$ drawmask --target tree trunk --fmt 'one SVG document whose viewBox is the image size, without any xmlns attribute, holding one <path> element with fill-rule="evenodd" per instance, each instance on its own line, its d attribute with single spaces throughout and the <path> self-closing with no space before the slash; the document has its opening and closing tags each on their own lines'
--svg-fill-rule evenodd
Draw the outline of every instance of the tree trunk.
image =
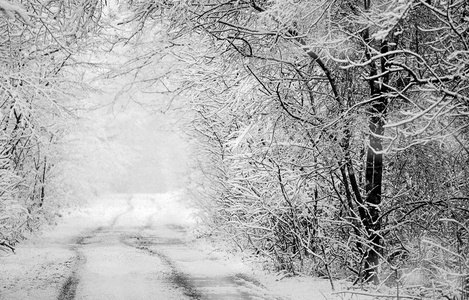
<svg viewBox="0 0 469 300">
<path fill-rule="evenodd" d="M 379 212 L 379 207 L 381 203 L 382 195 L 383 159 L 383 142 L 382 137 L 384 133 L 384 128 L 386 111 L 388 101 L 386 96 L 387 90 L 386 86 L 389 84 L 389 75 L 383 75 L 381 78 L 382 82 L 377 82 L 374 80 L 370 80 L 370 85 L 371 97 L 376 99 L 372 104 L 369 111 L 371 115 L 369 121 L 369 145 L 367 149 L 365 172 L 365 184 L 366 198 L 365 202 L 367 214 L 363 221 L 367 234 L 369 250 L 368 251 L 365 264 L 365 280 L 377 284 L 379 283 L 378 274 L 379 258 L 382 253 L 382 242 L 380 234 L 381 224 Z M 385 74 L 387 66 L 386 57 L 381 58 L 381 74 Z M 385 40 L 381 45 L 381 53 L 388 53 L 388 45 Z M 377 70 L 376 66 L 372 66 L 370 75 L 377 75 Z"/>
<path fill-rule="evenodd" d="M 362 221 L 367 234 L 368 246 L 365 263 L 365 281 L 379 284 L 378 270 L 380 259 L 382 252 L 382 242 L 380 234 L 381 225 L 379 211 L 379 207 L 381 203 L 382 193 L 383 161 L 383 143 L 382 138 L 384 131 L 384 120 L 387 106 L 386 87 L 389 83 L 389 75 L 385 72 L 387 68 L 387 60 L 386 56 L 382 56 L 380 63 L 380 70 L 382 75 L 378 80 L 377 77 L 379 68 L 375 60 L 371 59 L 370 48 L 373 42 L 368 28 L 363 33 L 363 37 L 366 43 L 365 54 L 366 58 L 371 61 L 369 74 L 371 79 L 369 80 L 370 94 L 372 99 L 376 99 L 372 104 L 369 111 L 371 115 L 369 121 L 369 145 L 367 149 L 365 172 L 365 189 L 366 195 L 365 204 L 366 214 Z M 387 53 L 389 49 L 387 41 L 385 40 L 381 43 L 380 52 L 383 54 Z M 371 0 L 364 0 L 364 7 L 365 11 L 369 11 L 371 7 Z"/>
<path fill-rule="evenodd" d="M 368 235 L 368 243 L 369 248 L 366 259 L 365 266 L 365 280 L 378 284 L 378 273 L 379 259 L 382 247 L 380 233 L 381 226 L 379 218 L 379 206 L 381 202 L 382 190 L 383 157 L 382 150 L 382 141 L 380 137 L 384 131 L 384 122 L 379 112 L 384 112 L 386 106 L 384 100 L 380 100 L 372 106 L 372 109 L 377 116 L 370 117 L 369 126 L 370 131 L 369 138 L 369 146 L 367 150 L 365 177 L 366 183 L 365 188 L 367 197 L 365 201 L 366 209 L 366 218 L 362 220 Z"/>
</svg>

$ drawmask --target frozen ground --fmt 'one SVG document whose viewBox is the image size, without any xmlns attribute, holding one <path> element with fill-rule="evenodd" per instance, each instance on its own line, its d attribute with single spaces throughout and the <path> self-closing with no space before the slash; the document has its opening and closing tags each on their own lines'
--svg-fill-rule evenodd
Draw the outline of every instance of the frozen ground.
<svg viewBox="0 0 469 300">
<path fill-rule="evenodd" d="M 66 215 L 58 226 L 21 244 L 14 255 L 0 257 L 0 299 L 97 299 L 169 299 L 289 299 L 293 300 L 330 299 L 330 289 L 327 281 L 308 278 L 279 278 L 256 269 L 241 260 L 204 241 L 195 239 L 191 234 L 193 223 L 190 210 L 183 205 L 177 192 L 157 194 L 117 194 L 98 198 L 87 206 Z"/>
</svg>

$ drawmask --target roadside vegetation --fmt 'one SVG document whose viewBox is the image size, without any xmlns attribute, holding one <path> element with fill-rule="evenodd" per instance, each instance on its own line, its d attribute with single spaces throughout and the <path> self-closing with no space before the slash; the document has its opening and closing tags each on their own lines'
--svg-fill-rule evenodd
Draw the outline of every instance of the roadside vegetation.
<svg viewBox="0 0 469 300">
<path fill-rule="evenodd" d="M 96 31 L 101 13 L 101 2 L 91 2 L 85 4 L 80 1 L 63 2 L 59 1 L 0 1 L 0 30 L 1 34 L 0 51 L 0 122 L 0 250 L 13 250 L 15 245 L 23 239 L 25 233 L 37 230 L 41 225 L 52 221 L 64 195 L 77 193 L 68 189 L 75 184 L 61 176 L 68 159 L 64 139 L 73 127 L 78 110 L 82 108 L 80 101 L 85 94 L 85 88 L 78 76 L 78 55 L 87 45 L 89 36 Z"/>
<path fill-rule="evenodd" d="M 91 89 L 90 78 L 104 69 L 104 65 L 92 61 L 89 53 L 97 53 L 98 45 L 102 46 L 106 36 L 103 32 L 106 23 L 104 2 L 99 1 L 0 1 L 0 151 L 0 254 L 14 251 L 16 245 L 29 234 L 38 231 L 46 224 L 55 224 L 61 208 L 71 205 L 79 205 L 81 201 L 91 197 L 101 188 L 95 183 L 120 171 L 119 166 L 127 153 L 109 137 L 113 134 L 103 130 L 112 120 L 102 117 L 98 120 L 96 110 L 99 104 L 88 98 Z"/>
<path fill-rule="evenodd" d="M 305 274 L 330 278 L 332 286 L 337 278 L 347 278 L 357 286 L 389 286 L 392 295 L 406 294 L 427 299 L 467 299 L 468 267 L 468 115 L 468 54 L 469 6 L 465 1 L 389 0 L 340 1 L 256 1 L 143 2 L 132 7 L 141 35 L 152 26 L 164 38 L 157 51 L 177 58 L 183 67 L 175 67 L 171 82 L 179 81 L 179 92 L 191 102 L 185 106 L 191 116 L 189 125 L 199 155 L 194 160 L 195 175 L 191 192 L 203 211 L 203 218 L 212 230 L 241 251 L 250 251 L 267 260 L 275 270 L 295 274 Z"/>
<path fill-rule="evenodd" d="M 294 1 L 242 0 L 152 1 L 121 2 L 113 13 L 120 20 L 112 26 L 127 29 L 105 41 L 118 47 L 122 43 L 135 47 L 127 62 L 109 76 L 131 75 L 134 79 L 130 88 L 155 93 L 155 101 L 164 94 L 168 109 L 185 110 L 185 130 L 190 136 L 194 152 L 191 195 L 201 210 L 201 218 L 213 234 L 230 241 L 237 250 L 251 252 L 265 260 L 275 271 L 329 278 L 332 286 L 337 279 L 344 279 L 371 292 L 386 287 L 386 294 L 399 299 L 405 296 L 417 299 L 469 299 L 469 182 L 469 4 L 463 0 L 398 0 Z M 25 48 L 35 64 L 22 58 L 5 59 L 3 69 L 30 75 L 29 68 L 39 73 L 31 80 L 17 81 L 14 76 L 3 78 L 2 133 L 2 211 L 13 211 L 19 202 L 25 218 L 0 217 L 0 221 L 9 226 L 5 240 L 23 220 L 33 221 L 31 212 L 42 206 L 41 189 L 45 185 L 49 162 L 47 152 L 39 149 L 53 143 L 52 127 L 46 122 L 40 127 L 30 120 L 33 116 L 44 117 L 44 105 L 53 105 L 64 85 L 60 72 L 70 59 L 70 49 L 87 36 L 79 30 L 92 33 L 100 6 L 93 1 L 85 1 L 81 15 L 63 20 L 79 22 L 60 31 L 62 40 L 53 38 L 49 30 L 33 34 L 23 28 L 49 28 L 27 22 L 45 22 L 26 15 L 39 11 L 28 1 L 21 10 L 5 9 L 4 30 L 18 30 L 23 46 L 18 51 L 2 50 L 2 55 L 25 55 Z M 47 43 L 57 43 L 55 56 L 35 44 L 39 36 Z M 60 17 L 61 6 L 51 0 L 51 8 L 40 10 Z M 18 91 L 26 91 L 45 98 L 42 102 Z M 53 97 L 44 92 L 53 87 Z M 31 81 L 34 88 L 22 88 Z M 19 184 L 29 179 L 33 184 Z M 52 60 L 47 65 L 42 57 Z"/>
</svg>

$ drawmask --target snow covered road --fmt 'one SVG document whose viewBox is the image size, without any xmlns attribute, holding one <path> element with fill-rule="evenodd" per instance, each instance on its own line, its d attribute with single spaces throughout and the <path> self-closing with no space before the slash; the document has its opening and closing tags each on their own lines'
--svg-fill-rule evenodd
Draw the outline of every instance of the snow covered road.
<svg viewBox="0 0 469 300">
<path fill-rule="evenodd" d="M 125 299 L 282 299 L 269 291 L 248 274 L 248 270 L 229 261 L 219 259 L 203 249 L 194 246 L 187 231 L 192 222 L 191 211 L 179 201 L 177 193 L 160 194 L 114 195 L 99 198 L 81 211 L 72 213 L 65 217 L 63 223 L 44 234 L 27 241 L 18 248 L 18 254 L 0 258 L 3 270 L 0 275 L 0 299 L 57 299 L 61 300 L 84 299 L 90 300 Z"/>
</svg>

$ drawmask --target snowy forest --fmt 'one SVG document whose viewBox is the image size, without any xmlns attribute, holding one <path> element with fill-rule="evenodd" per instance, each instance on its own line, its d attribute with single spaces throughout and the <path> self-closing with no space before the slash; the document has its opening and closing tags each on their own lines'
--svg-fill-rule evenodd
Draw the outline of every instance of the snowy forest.
<svg viewBox="0 0 469 300">
<path fill-rule="evenodd" d="M 11 251 L 31 232 L 39 231 L 44 224 L 55 222 L 61 207 L 73 204 L 75 198 L 93 194 L 87 183 L 75 180 L 87 165 L 86 158 L 76 156 L 81 141 L 88 140 L 85 152 L 116 153 L 125 162 L 131 151 L 115 147 L 111 138 L 98 136 L 86 120 L 100 104 L 86 100 L 96 78 L 131 78 L 130 84 L 121 87 L 122 94 L 137 90 L 154 95 L 154 102 L 139 103 L 151 110 L 177 111 L 184 117 L 180 124 L 191 146 L 191 162 L 186 195 L 198 209 L 204 235 L 229 242 L 234 251 L 247 252 L 276 272 L 327 278 L 333 289 L 335 280 L 345 279 L 357 286 L 388 286 L 399 299 L 399 293 L 427 299 L 469 299 L 469 2 L 463 0 L 124 0 L 116 2 L 101 0 L 0 0 L 1 59 L 0 106 L 0 250 Z M 118 173 L 120 162 L 112 160 L 106 168 Z"/>
</svg>

